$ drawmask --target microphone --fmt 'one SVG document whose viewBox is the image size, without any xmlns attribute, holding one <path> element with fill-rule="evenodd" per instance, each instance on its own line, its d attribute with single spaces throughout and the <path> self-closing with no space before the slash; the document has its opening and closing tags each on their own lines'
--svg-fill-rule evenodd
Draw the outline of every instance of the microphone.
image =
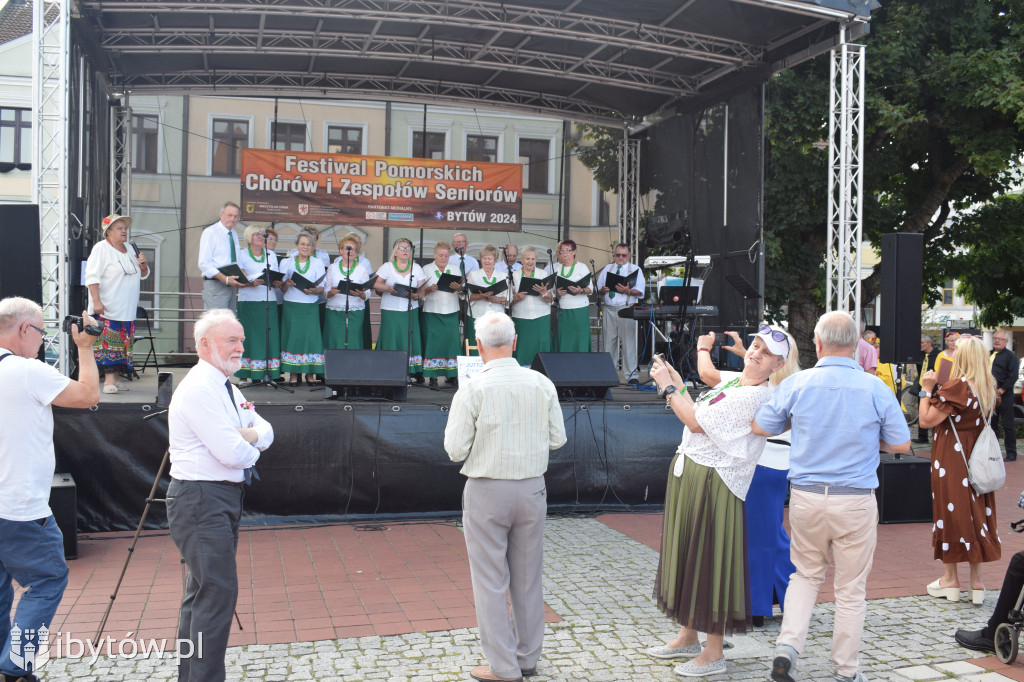
<svg viewBox="0 0 1024 682">
<path fill-rule="evenodd" d="M 134 240 L 130 240 L 129 243 L 134 251 L 137 258 L 140 254 L 140 250 Z"/>
<path fill-rule="evenodd" d="M 347 252 L 351 252 L 352 250 L 352 249 L 351 245 L 346 245 L 345 249 Z"/>
</svg>

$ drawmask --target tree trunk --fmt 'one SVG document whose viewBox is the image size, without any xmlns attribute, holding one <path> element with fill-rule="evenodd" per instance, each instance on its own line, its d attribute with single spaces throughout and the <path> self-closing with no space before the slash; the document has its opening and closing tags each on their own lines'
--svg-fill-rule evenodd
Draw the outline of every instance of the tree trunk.
<svg viewBox="0 0 1024 682">
<path fill-rule="evenodd" d="M 788 303 L 788 311 L 789 331 L 796 341 L 799 352 L 800 366 L 805 369 L 812 366 L 818 361 L 814 345 L 814 328 L 819 316 L 825 311 L 816 305 L 814 291 L 818 284 L 818 276 L 809 276 L 800 282 L 798 289 L 790 299 Z"/>
</svg>

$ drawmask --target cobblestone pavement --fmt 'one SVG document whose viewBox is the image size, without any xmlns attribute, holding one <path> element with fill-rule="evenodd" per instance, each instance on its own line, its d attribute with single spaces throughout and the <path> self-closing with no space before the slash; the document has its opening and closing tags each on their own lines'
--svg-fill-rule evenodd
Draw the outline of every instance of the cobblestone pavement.
<svg viewBox="0 0 1024 682">
<path fill-rule="evenodd" d="M 651 598 L 658 553 L 591 518 L 550 518 L 546 527 L 545 601 L 563 621 L 549 624 L 536 680 L 576 680 L 593 682 L 631 680 L 678 680 L 671 663 L 648 658 L 643 649 L 670 639 L 678 628 L 658 611 Z M 470 667 L 483 663 L 475 629 L 274 645 L 252 645 L 228 649 L 228 680 L 313 680 L 328 682 L 375 680 L 444 681 L 467 680 Z M 990 592 L 982 609 L 920 596 L 869 601 L 860 669 L 872 680 L 921 680 L 944 679 L 1003 680 L 1007 678 L 965 662 L 976 655 L 956 645 L 951 636 L 957 627 L 979 627 L 994 606 L 995 592 Z M 170 658 L 101 658 L 95 662 L 65 658 L 50 660 L 40 672 L 46 682 L 105 682 L 117 680 L 173 680 L 177 669 Z M 781 617 L 750 634 L 733 638 L 734 647 L 726 652 L 728 671 L 712 680 L 765 680 Z M 798 680 L 831 679 L 833 672 L 829 657 L 834 605 L 827 603 L 816 608 L 805 653 L 799 661 L 795 675 Z"/>
</svg>

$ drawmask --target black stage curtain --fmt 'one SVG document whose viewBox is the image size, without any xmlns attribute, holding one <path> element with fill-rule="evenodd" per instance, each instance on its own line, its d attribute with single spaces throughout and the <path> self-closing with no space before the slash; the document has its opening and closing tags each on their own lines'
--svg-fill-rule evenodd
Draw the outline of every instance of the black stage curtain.
<svg viewBox="0 0 1024 682">
<path fill-rule="evenodd" d="M 262 455 L 257 468 L 261 478 L 246 490 L 244 523 L 251 525 L 338 522 L 372 515 L 449 514 L 460 512 L 464 479 L 459 473 L 460 465 L 449 460 L 443 448 L 443 434 L 447 419 L 447 406 L 376 403 L 332 404 L 260 406 L 260 414 L 275 426 L 275 444 Z M 659 402 L 634 405 L 606 401 L 586 404 L 563 404 L 568 443 L 552 454 L 546 478 L 551 511 L 592 511 L 662 503 L 669 464 L 681 437 L 682 423 Z M 167 445 L 166 415 L 143 421 L 148 405 L 103 405 L 93 410 L 54 409 L 57 471 L 72 474 L 77 486 L 79 532 L 96 532 L 135 529 Z M 162 503 L 152 505 L 146 528 L 166 528 L 166 515 Z M 162 498 L 169 478 L 165 473 L 156 497 Z"/>
</svg>

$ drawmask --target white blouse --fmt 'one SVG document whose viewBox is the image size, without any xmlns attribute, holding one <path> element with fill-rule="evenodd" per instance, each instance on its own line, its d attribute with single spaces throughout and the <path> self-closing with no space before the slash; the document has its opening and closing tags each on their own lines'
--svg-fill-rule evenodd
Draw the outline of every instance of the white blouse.
<svg viewBox="0 0 1024 682">
<path fill-rule="evenodd" d="M 531 320 L 550 315 L 551 304 L 540 296 L 528 295 L 522 300 L 512 305 L 512 317 L 527 320 Z M 550 274 L 545 268 L 538 267 L 531 276 L 536 279 L 542 279 Z M 514 281 L 518 292 L 523 276 L 523 270 L 514 271 Z"/>
<path fill-rule="evenodd" d="M 459 306 L 458 293 L 450 290 L 439 289 L 423 297 L 423 308 L 425 313 L 440 314 L 449 314 L 458 312 Z M 450 265 L 442 272 L 434 262 L 424 268 L 427 276 L 426 283 L 428 287 L 437 284 L 442 274 L 458 274 Z"/>
<path fill-rule="evenodd" d="M 752 433 L 752 424 L 758 409 L 771 398 L 773 390 L 767 382 L 759 386 L 729 385 L 731 380 L 722 382 L 708 393 L 708 397 L 697 401 L 695 408 L 695 417 L 704 433 L 692 433 L 688 428 L 684 429 L 683 437 L 677 453 L 699 464 L 714 468 L 731 492 L 741 500 L 745 499 L 759 459 L 765 446 L 766 439 Z"/>
<path fill-rule="evenodd" d="M 304 272 L 296 266 L 296 257 L 289 257 L 284 260 L 281 271 L 285 276 L 286 281 L 297 272 L 312 283 L 325 274 L 325 267 L 319 259 L 311 256 L 306 262 L 307 268 Z M 316 303 L 320 300 L 318 295 L 307 294 L 297 286 L 290 286 L 284 295 L 284 300 L 289 302 L 308 303 Z M 323 286 L 323 281 L 317 286 Z"/>
<path fill-rule="evenodd" d="M 410 273 L 408 269 L 401 273 L 396 270 L 391 260 L 381 265 L 377 272 L 378 276 L 390 286 L 401 284 L 417 288 L 421 286 L 426 278 L 423 270 L 417 263 L 412 263 L 412 282 L 410 286 Z M 381 294 L 381 310 L 398 311 L 406 311 L 409 306 L 409 299 L 394 295 L 389 292 Z M 413 299 L 410 306 L 414 310 L 420 306 L 420 300 Z"/>
<path fill-rule="evenodd" d="M 141 287 L 141 280 L 149 276 L 151 268 L 147 271 L 146 277 L 142 277 L 140 265 L 130 246 L 126 246 L 126 252 L 122 253 L 111 245 L 106 239 L 94 245 L 87 262 L 85 276 L 86 285 L 99 284 L 100 299 L 105 309 L 103 315 L 105 319 L 123 322 L 135 320 Z M 88 312 L 94 314 L 94 302 L 90 294 Z"/>
<path fill-rule="evenodd" d="M 584 264 L 577 262 L 568 269 L 559 264 L 554 265 L 554 272 L 560 277 L 576 282 L 586 276 L 590 271 Z M 566 295 L 560 297 L 558 305 L 563 309 L 567 310 L 588 307 L 590 302 L 588 296 L 583 293 L 573 295 L 566 290 Z M 592 287 L 593 281 L 587 285 Z"/>
<path fill-rule="evenodd" d="M 492 274 L 490 281 L 486 279 L 484 270 L 482 268 L 471 272 L 467 276 L 467 283 L 479 286 L 490 286 L 506 278 L 504 274 L 495 269 Z M 479 299 L 470 302 L 469 306 L 472 317 L 479 318 L 489 311 L 504 312 L 504 304 L 493 303 L 485 299 Z M 508 292 L 503 292 L 500 296 L 505 297 Z"/>
<path fill-rule="evenodd" d="M 356 259 L 349 274 L 348 279 L 342 269 L 342 259 L 340 256 L 330 267 L 324 283 L 325 293 L 334 287 L 347 281 L 353 284 L 365 282 L 370 278 L 371 274 L 364 265 L 361 258 Z M 348 311 L 363 310 L 366 305 L 365 298 L 357 296 L 347 296 L 339 293 L 327 299 L 327 308 L 336 311 L 346 311 L 346 299 L 348 299 Z M 365 290 L 364 296 L 368 297 L 371 290 Z"/>
<path fill-rule="evenodd" d="M 245 248 L 238 254 L 237 261 L 239 266 L 250 281 L 261 278 L 266 264 L 266 258 L 270 259 L 270 269 L 280 272 L 276 253 L 264 249 L 261 260 L 254 259 L 249 248 Z M 243 287 L 238 289 L 238 301 L 243 302 L 264 302 L 269 301 L 277 303 L 277 291 L 265 285 L 255 287 Z"/>
</svg>

